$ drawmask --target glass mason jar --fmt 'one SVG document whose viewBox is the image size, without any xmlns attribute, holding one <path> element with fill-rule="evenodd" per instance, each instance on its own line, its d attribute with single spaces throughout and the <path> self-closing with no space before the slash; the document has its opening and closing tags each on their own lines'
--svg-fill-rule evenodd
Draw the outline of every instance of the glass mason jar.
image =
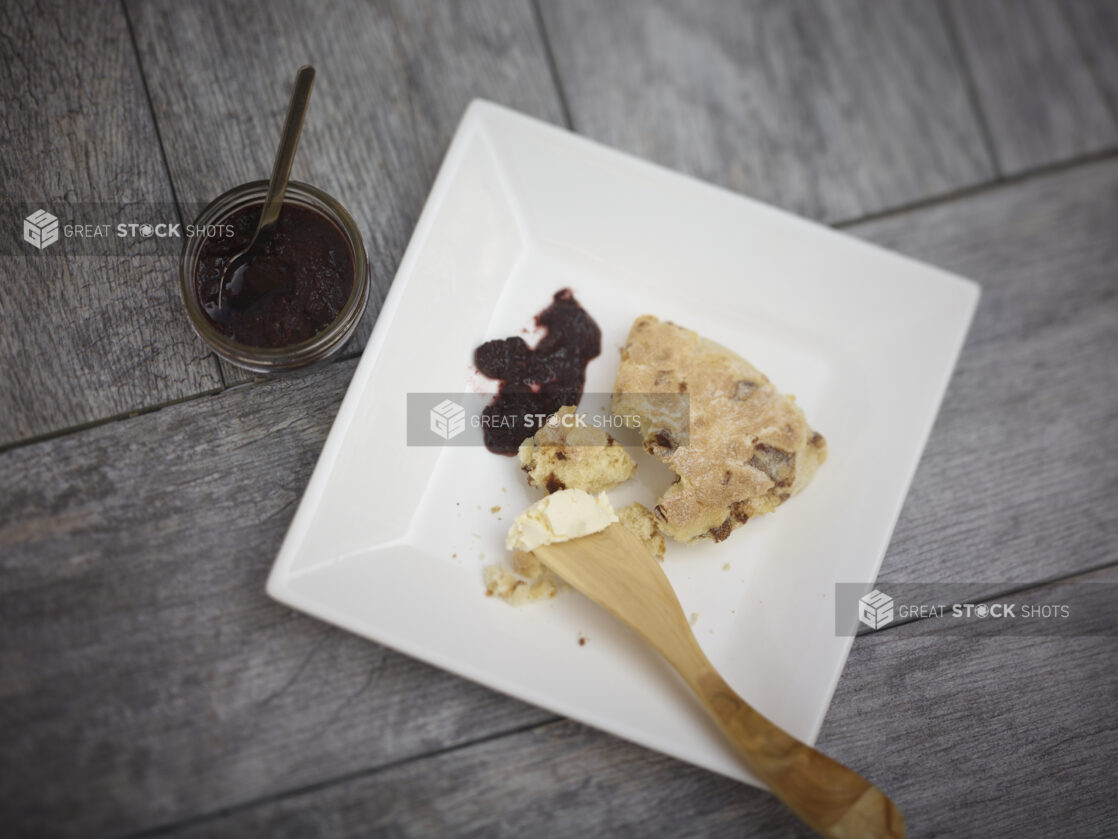
<svg viewBox="0 0 1118 839">
<path fill-rule="evenodd" d="M 353 257 L 354 276 L 350 295 L 335 320 L 307 340 L 287 346 L 271 348 L 257 347 L 237 342 L 220 332 L 207 317 L 199 299 L 196 277 L 199 258 L 206 236 L 185 236 L 179 268 L 180 290 L 191 325 L 200 338 L 220 357 L 233 364 L 258 373 L 271 373 L 296 369 L 324 360 L 339 350 L 354 333 L 367 307 L 370 289 L 368 260 L 359 230 L 349 213 L 333 198 L 315 187 L 290 180 L 284 198 L 284 204 L 295 204 L 316 211 L 334 223 L 347 241 Z M 269 181 L 259 180 L 240 185 L 222 194 L 201 211 L 194 224 L 197 228 L 220 224 L 244 207 L 264 203 Z"/>
</svg>

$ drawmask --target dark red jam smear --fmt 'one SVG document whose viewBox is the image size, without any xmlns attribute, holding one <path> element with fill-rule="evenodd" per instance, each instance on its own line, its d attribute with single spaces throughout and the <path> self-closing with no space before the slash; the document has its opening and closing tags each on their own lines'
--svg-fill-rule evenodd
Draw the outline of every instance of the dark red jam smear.
<svg viewBox="0 0 1118 839">
<path fill-rule="evenodd" d="M 336 320 L 350 296 L 354 281 L 354 256 L 347 237 L 333 221 L 314 209 L 285 202 L 275 227 L 266 241 L 258 241 L 242 276 L 228 283 L 218 307 L 218 285 L 226 263 L 249 244 L 264 203 L 243 207 L 218 223 L 232 226 L 233 236 L 210 237 L 201 246 L 195 276 L 198 298 L 209 322 L 221 333 L 236 342 L 259 348 L 287 347 L 312 338 Z"/>
<path fill-rule="evenodd" d="M 508 455 L 516 454 L 520 443 L 536 432 L 524 418 L 528 415 L 549 415 L 566 405 L 577 405 L 582 396 L 587 364 L 601 353 L 601 333 L 597 324 L 579 304 L 570 289 L 562 289 L 554 295 L 552 303 L 535 317 L 536 324 L 547 331 L 534 350 L 521 338 L 513 337 L 486 342 L 475 350 L 474 361 L 477 369 L 487 377 L 500 380 L 498 395 L 483 411 L 485 445 L 491 452 Z"/>
</svg>

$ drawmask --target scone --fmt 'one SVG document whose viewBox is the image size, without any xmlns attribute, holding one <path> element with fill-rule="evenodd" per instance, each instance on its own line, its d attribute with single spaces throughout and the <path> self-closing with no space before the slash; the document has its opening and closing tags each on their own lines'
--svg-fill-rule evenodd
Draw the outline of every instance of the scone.
<svg viewBox="0 0 1118 839">
<path fill-rule="evenodd" d="M 771 511 L 807 485 L 826 456 L 826 439 L 811 428 L 792 397 L 782 395 L 762 373 L 737 354 L 680 326 L 644 314 L 634 322 L 622 354 L 611 406 L 618 418 L 635 417 L 646 448 L 679 476 L 654 507 L 660 529 L 682 543 L 706 537 L 720 542 L 753 516 Z M 687 394 L 687 399 L 667 398 L 662 394 Z"/>
<path fill-rule="evenodd" d="M 577 414 L 575 406 L 564 406 L 535 435 L 522 442 L 518 452 L 519 459 L 531 485 L 551 493 L 567 488 L 584 490 L 592 495 L 610 489 L 631 478 L 636 470 L 635 461 L 605 430 L 591 425 L 576 425 Z"/>
</svg>

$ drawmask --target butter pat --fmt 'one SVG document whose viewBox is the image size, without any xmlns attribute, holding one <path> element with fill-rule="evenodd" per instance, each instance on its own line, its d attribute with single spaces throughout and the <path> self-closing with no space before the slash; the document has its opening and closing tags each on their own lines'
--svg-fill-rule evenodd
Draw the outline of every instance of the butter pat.
<svg viewBox="0 0 1118 839">
<path fill-rule="evenodd" d="M 548 545 L 573 539 L 599 532 L 619 520 L 604 491 L 595 496 L 579 489 L 566 489 L 551 494 L 537 502 L 517 516 L 507 534 L 506 547 L 510 550 L 531 551 L 542 545 Z"/>
</svg>

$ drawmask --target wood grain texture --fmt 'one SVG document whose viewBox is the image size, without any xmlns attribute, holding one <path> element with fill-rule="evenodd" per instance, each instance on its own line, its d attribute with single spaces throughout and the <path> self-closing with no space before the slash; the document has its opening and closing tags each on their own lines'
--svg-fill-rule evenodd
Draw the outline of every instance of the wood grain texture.
<svg viewBox="0 0 1118 839">
<path fill-rule="evenodd" d="M 994 174 L 943 21 L 934 3 L 883 4 L 869 0 L 714 3 L 565 0 L 540 5 L 576 130 L 606 143 L 812 217 L 831 221 L 861 216 L 989 179 Z"/>
<path fill-rule="evenodd" d="M 0 718 L 0 805 L 5 835 L 81 836 L 135 830 L 449 746 L 554 717 L 293 612 L 266 598 L 264 581 L 355 365 L 344 362 L 278 383 L 246 387 L 0 454 Z"/>
<path fill-rule="evenodd" d="M 1111 453 L 1118 451 L 1118 290 L 1118 243 L 1113 222 L 1118 216 L 1118 162 L 1112 160 L 1026 181 L 967 199 L 852 228 L 854 234 L 977 280 L 984 290 L 972 328 L 894 534 L 879 580 L 990 582 L 985 592 L 1082 571 L 1118 560 L 1118 523 L 1112 508 L 1118 493 L 1118 467 Z"/>
<path fill-rule="evenodd" d="M 1073 33 L 1081 48 L 1094 81 L 1107 98 L 1111 109 L 1112 118 L 1118 121 L 1118 24 L 1118 4 L 1110 0 L 1064 0 L 1064 7 L 1071 23 Z"/>
<path fill-rule="evenodd" d="M 1112 712 L 1118 697 L 1114 638 L 960 638 L 930 632 L 918 621 L 857 639 L 817 745 L 880 783 L 906 813 L 911 836 L 1106 836 L 1118 817 L 1113 759 L 1118 743 Z M 204 820 L 169 833 L 182 838 L 261 834 L 273 837 L 551 836 L 812 837 L 771 795 L 569 722 L 560 722 L 348 780 L 309 793 L 286 796 Z M 1113 573 L 1095 579 L 1118 579 Z"/>
<path fill-rule="evenodd" d="M 133 207 L 150 217 L 153 206 L 174 213 L 170 188 L 122 10 L 116 3 L 97 4 L 77 14 L 63 2 L 4 4 L 0 56 L 0 203 L 30 202 L 30 209 L 2 213 L 4 246 L 0 270 L 0 446 L 219 388 L 218 370 L 205 348 L 195 342 L 182 310 L 176 286 L 177 251 L 150 240 L 136 243 L 131 255 L 84 257 L 66 237 L 41 252 L 20 241 L 22 216 L 41 207 L 59 218 L 60 224 L 110 222 L 120 208 Z"/>
<path fill-rule="evenodd" d="M 343 202 L 363 232 L 373 274 L 369 310 L 346 354 L 359 350 L 368 336 L 456 124 L 471 98 L 484 97 L 550 121 L 561 122 L 559 102 L 530 6 L 521 0 L 468 0 L 451 3 L 342 0 L 325 4 L 308 0 L 261 3 L 208 1 L 128 4 L 176 192 L 188 215 L 223 191 L 245 181 L 268 177 L 295 68 L 306 62 L 316 66 L 317 78 L 292 178 L 313 183 Z M 245 381 L 249 374 L 224 364 L 226 381 Z"/>
<path fill-rule="evenodd" d="M 980 107 L 984 113 L 1001 173 L 1012 174 L 1118 145 L 1118 127 L 1092 78 L 1058 3 L 1047 0 L 998 0 L 994 3 L 947 0 L 973 77 Z"/>
<path fill-rule="evenodd" d="M 773 797 L 568 722 L 496 737 L 553 717 L 289 611 L 265 599 L 261 586 L 354 367 L 347 362 L 0 453 L 0 821 L 9 835 L 95 835 L 141 830 L 218 835 L 803 835 Z M 1118 162 L 1111 160 L 853 228 L 853 233 L 975 277 L 985 286 L 977 320 L 890 548 L 882 580 L 977 581 L 976 594 L 1115 562 L 1116 336 Z M 567 93 L 580 92 L 575 127 L 712 179 L 824 218 L 847 218 L 992 176 L 940 18 L 931 4 L 807 4 L 668 6 L 644 13 L 634 5 L 544 5 Z M 180 204 L 185 210 L 242 180 L 267 175 L 294 66 L 311 59 L 321 71 L 295 175 L 335 193 L 359 218 L 384 293 L 462 106 L 478 94 L 559 122 L 559 108 L 528 2 L 130 3 L 129 8 Z M 1118 702 L 1113 638 L 940 638 L 922 621 L 858 639 L 818 745 L 882 785 L 907 814 L 914 835 L 1106 835 L 1116 821 L 1113 710 Z M 0 319 L 0 416 L 18 439 L 215 387 L 217 372 L 186 328 L 160 255 L 140 250 L 135 258 L 46 268 L 23 256 L 3 262 Z M 69 9 L 44 3 L 6 10 L 0 41 L 0 140 L 0 184 L 44 200 L 172 200 L 118 4 Z M 1098 88 L 1108 89 L 1104 2 L 1069 14 Z M 64 301 L 7 294 L 27 277 L 75 291 Z M 10 331 L 24 310 L 44 319 L 50 340 Z"/>
</svg>

